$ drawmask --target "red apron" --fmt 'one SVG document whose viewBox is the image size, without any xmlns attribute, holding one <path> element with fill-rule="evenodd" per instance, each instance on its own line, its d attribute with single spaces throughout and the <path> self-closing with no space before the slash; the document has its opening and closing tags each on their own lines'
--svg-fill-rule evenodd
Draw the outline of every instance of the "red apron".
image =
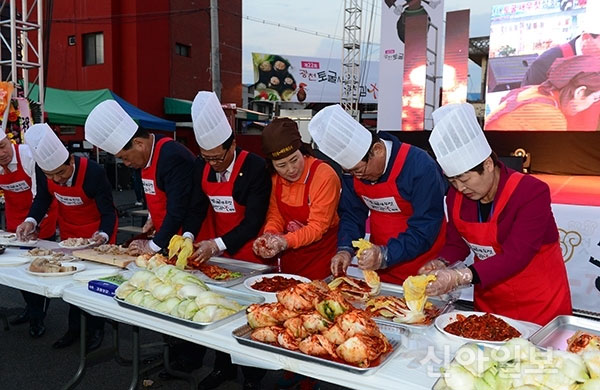
<svg viewBox="0 0 600 390">
<path fill-rule="evenodd" d="M 76 238 L 82 237 L 87 238 L 91 237 L 100 227 L 101 214 L 98 210 L 94 199 L 88 197 L 83 189 L 83 185 L 88 163 L 88 158 L 80 157 L 79 169 L 73 185 L 70 187 L 59 185 L 48 178 L 48 190 L 58 202 L 58 222 L 60 230 L 61 239 Z M 113 232 L 109 238 L 109 243 L 115 243 L 118 224 L 118 219 L 115 223 Z"/>
<path fill-rule="evenodd" d="M 239 174 L 241 168 L 248 154 L 248 151 L 242 151 L 236 159 L 231 173 L 227 182 L 209 182 L 208 178 L 211 168 L 207 162 L 204 167 L 202 181 L 202 189 L 209 199 L 212 207 L 209 208 L 203 225 L 212 225 L 207 229 L 213 233 L 211 237 L 201 237 L 211 239 L 215 237 L 220 237 L 227 233 L 239 225 L 245 217 L 245 213 L 246 207 L 236 202 L 232 195 L 235 182 Z M 255 255 L 252 249 L 253 240 L 249 240 L 234 254 L 230 256 L 224 253 L 225 256 L 241 260 L 257 263 L 263 263 L 263 260 Z"/>
<path fill-rule="evenodd" d="M 356 194 L 360 197 L 370 210 L 370 226 L 371 232 L 370 241 L 377 245 L 386 245 L 390 239 L 395 238 L 408 229 L 408 220 L 413 215 L 412 204 L 401 196 L 397 186 L 397 179 L 401 173 L 410 148 L 410 144 L 402 143 L 387 181 L 374 184 L 366 184 L 354 177 L 354 187 Z M 401 285 L 408 276 L 417 275 L 419 268 L 427 262 L 435 257 L 445 243 L 445 237 L 446 223 L 444 219 L 440 231 L 432 247 L 426 252 L 413 259 L 382 270 L 378 270 L 382 281 Z"/>
<path fill-rule="evenodd" d="M 18 225 L 24 221 L 28 214 L 32 204 L 33 198 L 31 190 L 32 180 L 23 169 L 20 157 L 19 147 L 14 144 L 13 149 L 16 156 L 17 164 L 17 168 L 13 173 L 6 169 L 4 170 L 4 174 L 0 175 L 0 188 L 4 191 L 5 203 L 6 230 L 10 232 L 15 232 Z M 46 216 L 41 220 L 39 237 L 43 239 L 49 238 L 55 235 L 56 231 L 57 205 L 55 201 L 52 201 Z"/>
<path fill-rule="evenodd" d="M 147 207 L 155 229 L 158 233 L 163 222 L 167 212 L 166 207 L 167 201 L 167 197 L 164 191 L 160 190 L 157 185 L 156 175 L 157 171 L 157 166 L 162 146 L 168 142 L 172 141 L 172 139 L 165 137 L 156 142 L 150 166 L 143 169 L 141 173 L 144 192 L 146 197 Z"/>
<path fill-rule="evenodd" d="M 572 314 L 569 286 L 559 242 L 543 245 L 524 270 L 504 281 L 484 290 L 475 285 L 474 298 L 474 303 L 477 310 L 504 315 L 515 319 L 528 321 L 544 325 L 558 315 Z M 498 227 L 498 217 L 505 207 L 523 175 L 519 173 L 513 173 L 508 179 L 502 193 L 498 196 L 491 216 L 487 222 L 468 222 L 461 219 L 460 214 L 461 207 L 464 196 L 457 192 L 452 211 L 452 216 L 457 230 L 476 255 L 475 261 L 483 261 L 496 253 L 502 253 L 502 246 L 497 237 Z"/>
<path fill-rule="evenodd" d="M 323 279 L 330 275 L 330 259 L 334 256 L 337 251 L 337 240 L 338 226 L 334 226 L 329 228 L 320 240 L 306 246 L 295 249 L 288 249 L 281 256 L 281 272 L 300 275 L 312 279 Z M 310 172 L 316 172 L 317 167 L 324 162 L 320 160 L 314 160 L 308 172 L 308 179 L 305 184 L 304 199 L 302 206 L 291 206 L 281 201 L 282 187 L 282 177 L 277 174 L 275 187 L 277 203 L 280 213 L 284 219 L 286 225 L 291 221 L 295 220 L 305 225 L 307 224 L 310 212 L 310 206 L 309 191 L 314 175 Z"/>
</svg>

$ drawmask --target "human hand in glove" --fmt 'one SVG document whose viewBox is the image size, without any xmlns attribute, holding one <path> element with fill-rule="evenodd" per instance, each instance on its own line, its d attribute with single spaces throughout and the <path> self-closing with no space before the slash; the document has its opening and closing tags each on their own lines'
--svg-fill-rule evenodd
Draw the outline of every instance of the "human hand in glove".
<svg viewBox="0 0 600 390">
<path fill-rule="evenodd" d="M 144 254 L 154 254 L 155 252 L 150 246 L 150 240 L 145 240 L 139 239 L 141 240 L 135 240 L 130 243 L 128 247 L 130 251 L 136 251 L 137 253 Z"/>
<path fill-rule="evenodd" d="M 330 263 L 330 267 L 332 275 L 336 277 L 345 275 L 348 267 L 350 264 L 352 259 L 352 255 L 348 252 L 343 250 L 337 252 L 332 258 Z"/>
<path fill-rule="evenodd" d="M 445 261 L 441 258 L 437 258 L 428 262 L 421 267 L 418 271 L 419 275 L 431 273 L 433 271 L 446 268 L 447 266 Z"/>
<path fill-rule="evenodd" d="M 153 222 L 150 216 L 149 216 L 142 229 L 142 233 L 151 233 L 154 231 L 154 227 Z"/>
<path fill-rule="evenodd" d="M 279 234 L 265 233 L 254 242 L 253 247 L 254 252 L 259 256 L 267 259 L 273 257 L 286 249 L 288 245 L 287 241 L 284 236 Z"/>
<path fill-rule="evenodd" d="M 368 248 L 362 250 L 358 256 L 358 268 L 365 270 L 376 270 L 384 267 L 386 261 L 387 253 L 387 249 L 385 246 L 373 245 Z"/>
<path fill-rule="evenodd" d="M 24 242 L 28 241 L 34 237 L 35 237 L 35 224 L 29 221 L 25 221 L 19 225 L 18 226 L 16 230 L 17 241 L 18 240 Z"/>
<path fill-rule="evenodd" d="M 219 248 L 214 240 L 205 240 L 194 245 L 196 249 L 190 258 L 190 260 L 204 262 L 206 261 L 219 252 Z"/>
<path fill-rule="evenodd" d="M 104 244 L 109 241 L 108 240 L 108 235 L 105 233 L 98 231 L 96 231 L 92 236 L 90 239 L 91 240 L 93 245 L 100 245 Z"/>
<path fill-rule="evenodd" d="M 457 288 L 457 287 L 469 285 L 472 281 L 473 275 L 470 269 L 464 265 L 456 268 L 447 268 L 435 270 L 428 274 L 436 276 L 436 280 L 428 283 L 426 290 L 426 296 L 438 296 L 449 292 Z"/>
</svg>

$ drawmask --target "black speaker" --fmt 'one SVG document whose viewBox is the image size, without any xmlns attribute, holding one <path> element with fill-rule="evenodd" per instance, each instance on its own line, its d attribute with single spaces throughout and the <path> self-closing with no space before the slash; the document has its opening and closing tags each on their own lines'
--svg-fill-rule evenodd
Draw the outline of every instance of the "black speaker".
<svg viewBox="0 0 600 390">
<path fill-rule="evenodd" d="M 498 159 L 505 165 L 509 168 L 510 168 L 518 172 L 523 172 L 523 157 L 519 156 L 499 156 Z"/>
<path fill-rule="evenodd" d="M 519 88 L 526 72 L 531 63 L 537 58 L 538 54 L 532 54 L 526 55 L 504 57 L 489 58 L 488 79 L 489 92 L 494 92 L 510 90 Z"/>
</svg>

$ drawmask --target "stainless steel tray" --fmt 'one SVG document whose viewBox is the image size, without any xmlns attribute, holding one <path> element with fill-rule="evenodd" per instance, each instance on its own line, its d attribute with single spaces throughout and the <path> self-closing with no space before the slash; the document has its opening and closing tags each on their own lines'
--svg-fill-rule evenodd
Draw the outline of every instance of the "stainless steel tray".
<svg viewBox="0 0 600 390">
<path fill-rule="evenodd" d="M 232 335 L 240 344 L 266 351 L 277 353 L 297 359 L 316 363 L 354 373 L 371 375 L 388 361 L 389 361 L 401 345 L 400 336 L 402 335 L 395 329 L 388 330 L 384 326 L 381 330 L 387 337 L 393 349 L 382 357 L 379 358 L 380 362 L 375 366 L 363 368 L 352 365 L 347 363 L 339 362 L 320 357 L 305 354 L 299 351 L 295 351 L 274 345 L 257 341 L 250 338 L 252 328 L 247 324 L 232 331 Z"/>
<path fill-rule="evenodd" d="M 213 329 L 240 317 L 245 315 L 245 309 L 248 305 L 256 303 L 264 303 L 264 297 L 248 293 L 217 286 L 211 286 L 210 290 L 216 292 L 241 304 L 245 308 L 238 312 L 230 316 L 217 321 L 208 323 L 196 322 L 190 320 L 184 319 L 143 307 L 132 304 L 116 297 L 114 297 L 118 304 L 124 307 L 138 311 L 145 314 L 168 320 L 193 328 L 204 330 L 208 330 Z"/>
<path fill-rule="evenodd" d="M 234 272 L 239 272 L 243 275 L 238 278 L 226 280 L 215 280 L 207 276 L 199 270 L 189 270 L 189 272 L 195 275 L 208 284 L 224 287 L 230 287 L 243 282 L 248 277 L 265 273 L 269 273 L 275 269 L 275 267 L 268 265 L 221 257 L 212 257 L 207 262 L 207 264 L 213 264 L 227 269 Z"/>
<path fill-rule="evenodd" d="M 555 318 L 543 327 L 534 333 L 529 339 L 534 344 L 541 348 L 545 348 L 552 347 L 556 349 L 567 350 L 567 341 L 576 331 L 580 330 L 592 334 L 600 336 L 600 321 L 593 320 L 579 317 L 562 315 Z"/>
</svg>

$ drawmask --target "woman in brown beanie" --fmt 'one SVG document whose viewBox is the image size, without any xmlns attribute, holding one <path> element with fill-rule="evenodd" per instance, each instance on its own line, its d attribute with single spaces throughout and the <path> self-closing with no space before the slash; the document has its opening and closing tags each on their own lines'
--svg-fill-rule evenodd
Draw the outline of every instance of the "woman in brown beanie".
<svg viewBox="0 0 600 390">
<path fill-rule="evenodd" d="M 300 275 L 313 279 L 323 279 L 330 274 L 329 261 L 337 249 L 337 236 L 339 220 L 337 210 L 340 197 L 341 183 L 335 171 L 327 164 L 312 156 L 312 150 L 309 145 L 302 143 L 297 124 L 289 118 L 277 118 L 262 131 L 262 149 L 273 172 L 271 197 L 264 228 L 264 234 L 255 240 L 253 247 L 256 254 L 264 258 L 272 258 L 276 256 L 280 258 L 280 272 Z"/>
</svg>

